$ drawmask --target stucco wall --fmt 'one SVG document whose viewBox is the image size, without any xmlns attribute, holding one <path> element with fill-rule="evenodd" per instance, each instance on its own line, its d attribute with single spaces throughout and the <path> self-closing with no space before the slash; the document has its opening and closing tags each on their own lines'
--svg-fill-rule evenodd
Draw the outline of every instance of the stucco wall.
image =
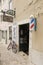
<svg viewBox="0 0 43 65">
<path fill-rule="evenodd" d="M 35 32 L 33 32 L 33 39 L 32 37 L 33 43 L 32 41 L 33 45 L 33 48 L 39 50 L 39 51 L 43 51 L 43 29 L 42 31 L 43 25 L 43 0 L 15 0 L 15 4 L 13 5 L 14 9 L 16 6 L 16 20 L 22 20 L 30 17 L 31 14 L 35 16 L 37 19 L 37 31 Z M 14 4 L 14 1 L 13 2 Z"/>
<path fill-rule="evenodd" d="M 16 19 L 18 20 L 22 20 L 28 18 L 30 18 L 28 17 L 32 14 L 35 16 L 37 16 L 38 12 L 41 12 L 39 13 L 43 12 L 43 0 L 13 0 L 13 8 L 16 8 Z"/>
<path fill-rule="evenodd" d="M 8 22 L 10 23 L 6 22 L 2 22 L 4 21 L 0 22 L 0 30 L 3 31 L 1 30 L 6 31 L 7 31 L 7 42 L 9 45 L 10 40 L 9 42 L 9 26 L 12 26 L 12 23 Z M 2 38 L 2 35 L 1 38 L 0 44 L 1 43 L 6 43 L 6 39 L 4 38 Z M 2 34 L 1 32 L 0 36 L 1 34 Z M 5 36 L 6 36 L 6 35 L 5 34 Z"/>
<path fill-rule="evenodd" d="M 2 0 L 2 5 L 1 3 L 2 7 L 1 9 L 4 10 L 8 10 L 9 8 L 9 0 Z"/>
<path fill-rule="evenodd" d="M 33 45 L 33 48 L 39 51 L 42 51 L 43 53 L 43 14 L 40 14 L 38 18 L 37 19 L 37 31 L 35 32 L 34 30 L 33 35 L 32 37 L 34 38 L 32 38 L 33 42 L 32 41 Z"/>
<path fill-rule="evenodd" d="M 30 56 L 33 63 L 37 65 L 43 65 L 43 0 L 15 0 L 15 4 L 14 5 L 14 0 L 13 1 L 13 8 L 16 8 L 16 20 L 19 21 L 20 20 L 21 21 L 22 20 L 29 19 L 29 18 L 31 14 L 35 16 L 33 17 L 36 17 L 37 21 L 37 31 L 33 31 L 32 34 L 32 42 L 31 51 L 29 48 L 30 52 Z"/>
</svg>

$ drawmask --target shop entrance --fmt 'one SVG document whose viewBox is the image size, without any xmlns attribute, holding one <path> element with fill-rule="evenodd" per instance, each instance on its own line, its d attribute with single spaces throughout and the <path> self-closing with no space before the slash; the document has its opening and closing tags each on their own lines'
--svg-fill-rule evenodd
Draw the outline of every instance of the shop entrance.
<svg viewBox="0 0 43 65">
<path fill-rule="evenodd" d="M 29 54 L 29 23 L 27 23 L 25 24 L 19 25 L 19 51 L 23 51 L 24 53 Z"/>
</svg>

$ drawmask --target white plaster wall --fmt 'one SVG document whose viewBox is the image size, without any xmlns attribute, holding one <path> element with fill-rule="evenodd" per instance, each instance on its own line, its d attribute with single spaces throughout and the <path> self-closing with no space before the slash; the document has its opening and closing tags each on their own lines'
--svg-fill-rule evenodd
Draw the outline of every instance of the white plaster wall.
<svg viewBox="0 0 43 65">
<path fill-rule="evenodd" d="M 25 24 L 30 22 L 29 18 L 27 19 L 23 19 L 25 20 L 18 21 L 18 25 L 20 25 Z"/>
<path fill-rule="evenodd" d="M 2 4 L 0 0 L 0 11 L 1 9 L 1 4 Z"/>
<path fill-rule="evenodd" d="M 12 4 L 12 0 L 10 4 L 10 9 L 13 9 Z"/>
<path fill-rule="evenodd" d="M 7 42 L 9 45 L 9 26 L 13 25 L 11 24 L 13 23 L 5 22 L 0 22 L 0 30 L 5 30 L 6 31 L 7 29 Z M 6 39 L 2 39 L 0 42 L 0 43 L 4 43 L 5 44 L 6 43 Z"/>
<path fill-rule="evenodd" d="M 2 0 L 2 10 L 8 10 L 9 8 L 9 0 Z"/>
<path fill-rule="evenodd" d="M 2 8 L 0 9 L 5 10 L 9 10 L 9 1 L 11 0 L 2 0 Z M 12 1 L 10 4 L 10 9 L 14 8 L 12 6 Z"/>
<path fill-rule="evenodd" d="M 8 6 L 8 0 L 3 0 L 5 1 L 2 0 L 2 10 L 8 10 L 9 6 L 8 8 L 9 4 Z"/>
</svg>

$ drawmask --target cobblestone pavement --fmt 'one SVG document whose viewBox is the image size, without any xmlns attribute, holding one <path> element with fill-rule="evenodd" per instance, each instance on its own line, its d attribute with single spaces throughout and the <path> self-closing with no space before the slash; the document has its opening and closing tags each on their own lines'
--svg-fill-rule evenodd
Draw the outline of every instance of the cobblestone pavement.
<svg viewBox="0 0 43 65">
<path fill-rule="evenodd" d="M 34 65 L 30 62 L 29 57 L 29 55 L 28 57 L 25 53 L 21 52 L 17 53 L 16 54 L 11 51 L 13 50 L 9 50 L 8 52 L 7 47 L 5 44 L 1 44 L 0 42 L 0 65 Z"/>
</svg>

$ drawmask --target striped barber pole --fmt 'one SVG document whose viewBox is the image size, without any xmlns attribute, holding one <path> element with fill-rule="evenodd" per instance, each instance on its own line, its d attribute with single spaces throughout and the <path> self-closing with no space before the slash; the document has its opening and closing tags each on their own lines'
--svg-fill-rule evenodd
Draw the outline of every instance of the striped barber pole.
<svg viewBox="0 0 43 65">
<path fill-rule="evenodd" d="M 35 18 L 31 18 L 30 21 L 30 31 L 33 31 L 35 28 Z"/>
</svg>

